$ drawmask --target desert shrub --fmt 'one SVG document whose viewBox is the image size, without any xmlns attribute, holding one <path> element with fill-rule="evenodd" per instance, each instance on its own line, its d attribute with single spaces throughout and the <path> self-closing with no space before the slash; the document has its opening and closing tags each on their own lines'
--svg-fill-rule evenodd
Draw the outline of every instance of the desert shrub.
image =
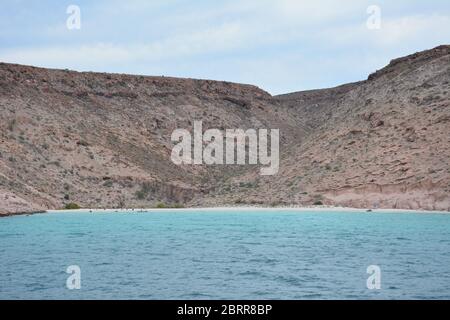
<svg viewBox="0 0 450 320">
<path fill-rule="evenodd" d="M 322 206 L 323 204 L 323 202 L 319 200 L 317 201 L 315 201 L 313 205 L 318 206 Z"/>
<path fill-rule="evenodd" d="M 146 182 L 144 183 L 143 183 L 140 190 L 135 193 L 136 198 L 139 200 L 144 200 L 152 191 L 152 187 L 150 183 Z"/>
<path fill-rule="evenodd" d="M 89 143 L 88 142 L 84 140 L 81 140 L 77 142 L 77 145 L 85 147 L 89 146 Z"/>
<path fill-rule="evenodd" d="M 176 203 L 178 204 L 175 204 L 171 207 L 174 208 L 180 209 L 186 207 L 182 204 Z"/>
<path fill-rule="evenodd" d="M 112 180 L 108 180 L 104 182 L 103 185 L 103 186 L 107 187 L 111 187 L 113 186 L 113 182 Z"/>
<path fill-rule="evenodd" d="M 74 203 L 69 203 L 65 205 L 64 209 L 69 210 L 76 210 L 81 208 L 78 204 Z"/>
<path fill-rule="evenodd" d="M 144 200 L 146 196 L 146 194 L 142 191 L 137 191 L 135 194 L 136 198 L 139 200 Z"/>
<path fill-rule="evenodd" d="M 13 131 L 16 124 L 16 120 L 14 119 L 10 121 L 8 125 L 8 129 L 9 131 Z"/>
<path fill-rule="evenodd" d="M 240 188 L 250 188 L 248 189 L 256 187 L 256 183 L 248 182 L 247 183 L 241 182 L 239 185 Z"/>
<path fill-rule="evenodd" d="M 156 208 L 161 209 L 167 208 L 167 205 L 165 203 L 161 203 L 161 202 L 157 204 L 156 207 Z"/>
<path fill-rule="evenodd" d="M 59 161 L 51 161 L 53 162 L 49 162 L 48 165 L 53 165 L 57 167 L 60 167 L 61 165 Z"/>
<path fill-rule="evenodd" d="M 270 205 L 272 207 L 277 207 L 281 205 L 280 201 L 273 201 L 275 202 L 271 202 Z"/>
</svg>

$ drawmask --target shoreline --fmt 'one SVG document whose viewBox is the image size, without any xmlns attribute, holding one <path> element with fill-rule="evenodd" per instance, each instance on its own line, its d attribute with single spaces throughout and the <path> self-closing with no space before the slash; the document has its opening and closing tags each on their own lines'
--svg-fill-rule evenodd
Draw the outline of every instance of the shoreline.
<svg viewBox="0 0 450 320">
<path fill-rule="evenodd" d="M 421 210 L 399 209 L 380 209 L 360 208 L 324 206 L 312 206 L 310 207 L 202 207 L 180 208 L 152 208 L 118 209 L 91 209 L 87 208 L 83 209 L 67 210 L 48 210 L 44 213 L 89 213 L 93 212 L 102 213 L 140 213 L 163 212 L 190 212 L 194 211 L 205 212 L 221 212 L 225 211 L 232 212 L 249 212 L 264 211 L 268 212 L 275 211 L 302 212 L 331 212 L 368 213 L 420 213 L 425 214 L 429 213 L 434 214 L 450 214 L 448 211 L 433 211 Z"/>
<path fill-rule="evenodd" d="M 34 215 L 39 214 L 43 214 L 48 213 L 48 210 L 42 210 L 38 211 L 22 212 L 13 213 L 7 212 L 9 213 L 0 213 L 0 218 L 8 217 L 19 216 Z"/>
<path fill-rule="evenodd" d="M 86 208 L 70 210 L 64 209 L 55 209 L 35 211 L 0 214 L 0 218 L 19 216 L 35 215 L 39 214 L 70 213 L 94 213 L 92 212 L 109 214 L 114 213 L 131 213 L 174 212 L 190 212 L 194 211 L 203 212 L 221 212 L 225 211 L 230 212 L 267 212 L 276 211 L 299 212 L 320 212 L 337 213 L 341 212 L 352 213 L 401 213 L 406 214 L 410 213 L 417 214 L 450 214 L 450 212 L 446 211 L 415 210 L 407 209 L 381 209 L 359 208 L 345 207 L 321 206 L 283 207 L 236 207 L 230 206 L 228 207 L 202 207 L 180 208 L 138 208 L 130 209 L 126 208 L 118 209 L 108 209 Z"/>
</svg>

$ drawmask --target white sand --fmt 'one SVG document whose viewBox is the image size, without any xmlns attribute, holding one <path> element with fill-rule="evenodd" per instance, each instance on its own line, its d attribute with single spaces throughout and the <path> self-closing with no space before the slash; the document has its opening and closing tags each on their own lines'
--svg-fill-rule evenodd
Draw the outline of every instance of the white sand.
<svg viewBox="0 0 450 320">
<path fill-rule="evenodd" d="M 264 207 L 225 207 L 203 208 L 166 208 L 162 209 L 152 208 L 130 209 L 89 209 L 67 210 L 47 210 L 46 213 L 88 213 L 92 212 L 103 213 L 130 212 L 128 213 L 139 212 L 167 212 L 171 211 L 180 212 L 190 212 L 194 211 L 199 212 L 221 212 L 225 211 L 234 212 L 257 212 L 269 212 L 278 211 L 301 212 L 326 212 L 330 213 L 335 212 L 343 212 L 368 213 L 369 209 L 373 213 L 450 213 L 450 212 L 440 211 L 409 210 L 403 209 L 371 209 L 351 208 L 339 207 L 317 206 L 312 207 L 276 207 L 272 208 Z"/>
</svg>

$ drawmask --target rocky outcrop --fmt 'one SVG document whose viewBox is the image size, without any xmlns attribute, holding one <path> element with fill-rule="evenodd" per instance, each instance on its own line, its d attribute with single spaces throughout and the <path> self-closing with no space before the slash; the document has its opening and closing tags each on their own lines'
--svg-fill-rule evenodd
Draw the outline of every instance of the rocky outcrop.
<svg viewBox="0 0 450 320">
<path fill-rule="evenodd" d="M 378 185 L 367 185 L 355 188 L 350 187 L 344 188 L 338 190 L 324 191 L 325 203 L 338 204 L 342 206 L 351 207 L 367 208 L 394 209 L 429 210 L 450 212 L 450 198 L 446 192 L 442 191 L 446 187 L 439 183 L 434 183 L 430 181 L 426 181 L 419 183 L 410 185 L 404 184 Z"/>
<path fill-rule="evenodd" d="M 0 190 L 0 204 L 1 202 L 0 211 L 0 217 L 5 216 L 13 215 L 30 214 L 44 211 L 44 208 L 38 205 L 35 205 L 30 202 L 30 200 L 26 200 L 17 196 L 13 193 L 4 190 Z"/>
</svg>

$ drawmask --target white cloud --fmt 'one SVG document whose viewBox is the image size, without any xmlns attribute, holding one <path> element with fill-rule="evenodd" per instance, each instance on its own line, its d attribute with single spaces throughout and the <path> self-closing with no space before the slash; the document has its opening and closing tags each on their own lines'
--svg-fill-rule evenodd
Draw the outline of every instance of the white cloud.
<svg viewBox="0 0 450 320">
<path fill-rule="evenodd" d="M 436 14 L 428 16 L 418 15 L 393 18 L 382 18 L 381 29 L 375 30 L 371 30 L 367 28 L 365 23 L 353 24 L 337 27 L 328 28 L 317 33 L 318 38 L 322 41 L 328 41 L 336 46 L 360 46 L 369 44 L 373 48 L 377 48 L 382 49 L 406 44 L 410 42 L 429 42 L 433 43 L 442 41 L 442 39 L 450 40 L 450 16 Z"/>
<path fill-rule="evenodd" d="M 217 28 L 213 28 L 190 34 L 190 33 L 177 36 L 148 44 L 126 44 L 98 43 L 90 45 L 55 46 L 35 48 L 30 48 L 7 50 L 0 53 L 0 60 L 13 63 L 33 64 L 33 65 L 57 67 L 69 67 L 85 65 L 124 63 L 130 63 L 134 61 L 156 61 L 170 59 L 187 58 L 193 55 L 215 52 L 222 52 L 234 49 L 242 45 L 244 40 L 239 24 L 232 24 L 225 24 Z"/>
<path fill-rule="evenodd" d="M 288 89 L 341 84 L 343 81 L 364 79 L 375 67 L 381 67 L 393 58 L 450 41 L 450 15 L 440 12 L 423 12 L 410 5 L 411 1 L 399 0 L 394 3 L 382 0 L 378 1 L 382 9 L 382 27 L 379 31 L 366 29 L 367 7 L 373 1 L 349 0 L 345 1 L 327 0 L 306 1 L 302 0 L 252 0 L 191 3 L 183 0 L 125 1 L 113 1 L 82 5 L 82 30 L 77 33 L 70 33 L 64 27 L 64 11 L 62 20 L 36 29 L 30 34 L 30 24 L 21 32 L 33 39 L 39 39 L 39 45 L 32 41 L 28 43 L 17 41 L 21 29 L 12 23 L 8 28 L 18 28 L 18 32 L 0 31 L 0 39 L 8 39 L 10 44 L 7 48 L 0 43 L 0 61 L 79 70 L 133 72 L 163 74 L 221 79 L 254 83 L 270 91 L 279 93 Z"/>
<path fill-rule="evenodd" d="M 309 23 L 310 24 L 319 22 L 324 23 L 325 21 L 329 22 L 335 19 L 353 14 L 356 12 L 360 12 L 364 13 L 366 6 L 363 1 L 359 0 L 333 1 L 335 0 L 308 1 L 302 0 L 280 0 L 276 1 L 271 1 L 273 10 L 272 12 L 278 13 L 284 18 L 289 18 L 290 21 L 294 20 L 299 24 Z"/>
<path fill-rule="evenodd" d="M 417 39 L 425 38 L 429 40 L 432 39 L 445 39 L 450 40 L 450 16 L 445 16 L 437 14 L 426 16 L 420 15 L 403 17 L 395 19 L 388 19 L 382 23 L 382 28 L 380 33 L 378 34 L 377 43 L 381 45 L 392 45 L 404 41 L 413 41 Z"/>
</svg>

